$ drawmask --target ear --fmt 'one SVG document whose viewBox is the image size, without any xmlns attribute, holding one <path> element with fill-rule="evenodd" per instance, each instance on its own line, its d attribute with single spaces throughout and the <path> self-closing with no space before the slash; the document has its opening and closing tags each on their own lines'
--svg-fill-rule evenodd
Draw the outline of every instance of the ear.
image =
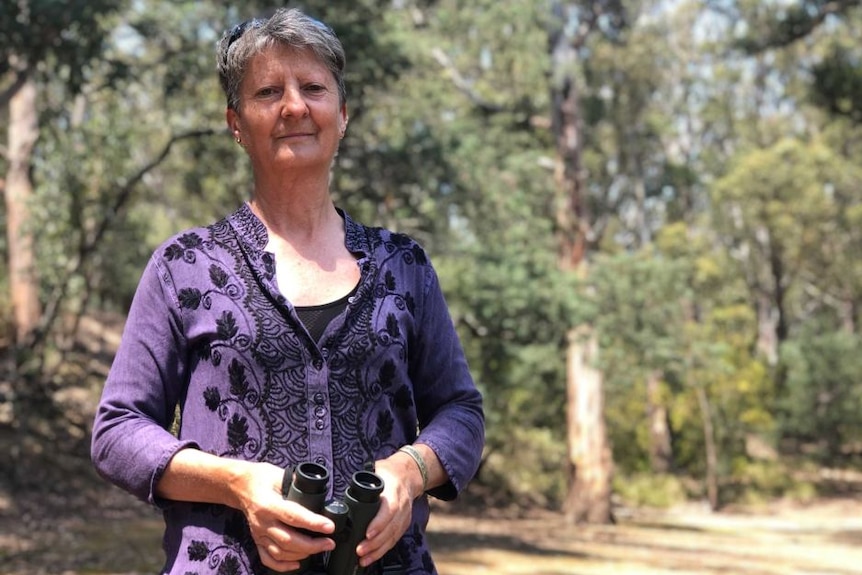
<svg viewBox="0 0 862 575">
<path fill-rule="evenodd" d="M 226 122 L 229 129 L 234 138 L 240 138 L 240 126 L 239 117 L 235 110 L 231 108 L 226 108 Z"/>
<path fill-rule="evenodd" d="M 342 104 L 340 112 L 340 116 L 341 116 L 339 124 L 340 124 L 340 132 L 342 138 L 345 133 L 349 119 L 349 117 L 347 109 L 346 104 Z"/>
</svg>

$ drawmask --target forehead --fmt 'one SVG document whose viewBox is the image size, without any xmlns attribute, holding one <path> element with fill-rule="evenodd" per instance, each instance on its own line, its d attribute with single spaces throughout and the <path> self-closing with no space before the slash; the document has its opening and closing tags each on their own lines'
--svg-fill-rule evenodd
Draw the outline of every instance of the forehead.
<svg viewBox="0 0 862 575">
<path fill-rule="evenodd" d="M 310 49 L 293 47 L 281 44 L 276 44 L 263 48 L 249 59 L 246 71 L 245 79 L 256 78 L 266 75 L 277 74 L 310 75 L 332 77 L 327 67 Z"/>
</svg>

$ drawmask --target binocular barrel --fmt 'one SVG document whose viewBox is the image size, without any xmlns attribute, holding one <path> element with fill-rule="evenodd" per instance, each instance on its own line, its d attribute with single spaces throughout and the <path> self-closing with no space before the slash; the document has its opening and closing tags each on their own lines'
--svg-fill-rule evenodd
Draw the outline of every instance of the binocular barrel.
<svg viewBox="0 0 862 575">
<path fill-rule="evenodd" d="M 384 486 L 382 479 L 374 473 L 369 471 L 360 471 L 353 474 L 350 484 L 345 494 L 344 501 L 348 509 L 348 524 L 344 533 L 337 534 L 336 547 L 330 554 L 327 565 L 327 575 L 361 575 L 365 573 L 365 569 L 358 565 L 358 558 L 355 551 L 358 544 L 364 539 L 369 524 L 378 512 L 380 505 L 379 498 Z"/>
<path fill-rule="evenodd" d="M 292 475 L 285 473 L 282 490 L 285 499 L 295 502 L 316 513 L 323 513 L 326 502 L 327 488 L 329 477 L 329 472 L 324 466 L 311 462 L 303 462 L 296 466 Z M 284 573 L 284 575 L 298 575 L 304 572 L 309 568 L 312 558 L 308 557 L 300 562 L 299 569 Z"/>
<path fill-rule="evenodd" d="M 362 470 L 354 473 L 342 500 L 326 501 L 329 472 L 324 466 L 311 462 L 302 462 L 290 473 L 285 473 L 282 490 L 285 499 L 295 502 L 316 513 L 324 515 L 333 521 L 335 528 L 332 537 L 336 545 L 325 561 L 327 575 L 363 575 L 367 570 L 359 565 L 355 549 L 365 536 L 369 524 L 380 508 L 380 498 L 384 485 L 383 480 L 374 472 Z M 300 568 L 283 574 L 269 569 L 270 575 L 300 575 L 309 570 L 313 558 L 309 557 L 300 562 Z"/>
</svg>

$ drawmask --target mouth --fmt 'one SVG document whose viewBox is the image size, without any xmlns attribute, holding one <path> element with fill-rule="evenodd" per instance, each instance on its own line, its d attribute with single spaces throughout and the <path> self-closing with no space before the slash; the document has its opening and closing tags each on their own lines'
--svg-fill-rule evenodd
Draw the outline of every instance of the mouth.
<svg viewBox="0 0 862 575">
<path fill-rule="evenodd" d="M 307 138 L 313 136 L 313 134 L 307 133 L 297 133 L 293 134 L 287 134 L 279 136 L 275 139 L 284 140 L 298 139 Z"/>
</svg>

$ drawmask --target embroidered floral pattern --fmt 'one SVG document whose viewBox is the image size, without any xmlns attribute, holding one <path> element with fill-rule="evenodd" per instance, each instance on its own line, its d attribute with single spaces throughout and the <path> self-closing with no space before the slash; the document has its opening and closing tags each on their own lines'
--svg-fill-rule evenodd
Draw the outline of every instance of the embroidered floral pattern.
<svg viewBox="0 0 862 575">
<path fill-rule="evenodd" d="M 307 335 L 274 285 L 275 263 L 270 254 L 263 252 L 267 233 L 246 206 L 233 216 L 206 229 L 206 233 L 186 233 L 164 247 L 163 254 L 186 322 L 196 330 L 188 353 L 201 375 L 191 378 L 187 402 L 197 419 L 215 418 L 205 426 L 215 432 L 201 442 L 201 447 L 217 455 L 267 461 L 283 466 L 307 459 L 316 451 L 322 436 L 331 451 L 327 458 L 334 462 L 334 493 L 343 494 L 351 473 L 413 438 L 396 435 L 396 427 L 416 430 L 416 412 L 406 364 L 414 327 L 417 294 L 412 290 L 425 288 L 425 253 L 407 236 L 354 225 L 346 226 L 348 245 L 360 245 L 364 253 L 383 253 L 383 257 L 361 259 L 362 280 L 344 316 L 325 332 L 319 348 Z M 195 573 L 225 575 L 257 572 L 261 565 L 242 514 L 228 509 L 221 546 L 197 537 L 189 539 L 185 551 L 190 561 L 201 565 Z M 418 524 L 413 526 L 395 550 L 405 563 L 428 573 L 435 572 Z M 185 512 L 205 519 L 184 521 L 190 525 L 212 523 L 212 507 L 197 505 Z M 327 370 L 323 388 L 314 387 L 313 374 Z M 392 267 L 416 267 L 416 272 L 395 274 Z M 411 284 L 403 283 L 403 277 L 421 278 Z"/>
</svg>

